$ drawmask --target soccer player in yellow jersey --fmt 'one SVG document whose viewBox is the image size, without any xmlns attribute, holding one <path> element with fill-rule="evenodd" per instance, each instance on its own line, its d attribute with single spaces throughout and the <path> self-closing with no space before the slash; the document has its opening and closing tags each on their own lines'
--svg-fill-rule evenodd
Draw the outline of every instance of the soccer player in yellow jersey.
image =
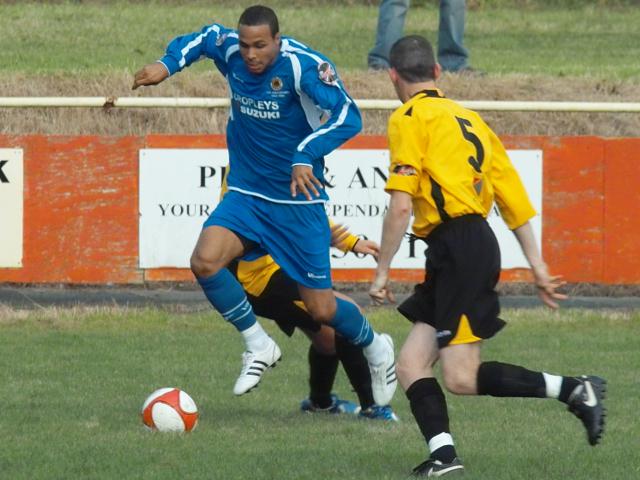
<svg viewBox="0 0 640 480">
<path fill-rule="evenodd" d="M 605 379 L 594 376 L 566 377 L 528 370 L 519 366 L 481 359 L 481 342 L 493 336 L 505 325 L 498 317 L 500 308 L 495 288 L 500 272 L 500 254 L 497 241 L 486 219 L 495 200 L 505 222 L 514 233 L 531 267 L 539 295 L 546 306 L 558 308 L 556 301 L 567 297 L 557 291 L 565 283 L 558 277 L 550 276 L 536 244 L 529 221 L 535 214 L 526 192 L 500 141 L 478 114 L 448 99 L 434 84 L 442 69 L 434 60 L 432 46 L 421 36 L 407 36 L 395 43 L 391 51 L 389 76 L 403 105 L 391 115 L 388 130 L 391 164 L 386 190 L 390 195 L 390 205 L 384 221 L 377 271 L 369 292 L 375 304 L 393 298 L 388 285 L 390 264 L 407 229 L 412 211 L 414 215 L 413 233 L 427 243 L 426 279 L 397 309 L 414 324 L 397 360 L 397 375 L 409 400 L 412 412 L 430 450 L 430 457 L 413 470 L 416 476 L 436 477 L 463 471 L 463 464 L 457 456 L 450 430 L 445 396 L 433 373 L 434 364 L 440 359 L 445 387 L 451 393 L 463 395 L 488 395 L 500 397 L 546 397 L 560 399 L 584 423 L 590 445 L 597 444 L 603 432 L 605 411 L 602 404 L 606 385 Z"/>
<path fill-rule="evenodd" d="M 301 410 L 305 412 L 317 412 L 357 414 L 361 418 L 398 421 L 390 405 L 377 405 L 374 401 L 368 364 L 361 347 L 350 344 L 330 327 L 314 321 L 303 304 L 295 281 L 284 272 L 271 256 L 266 255 L 250 261 L 241 260 L 230 265 L 230 270 L 240 282 L 256 315 L 273 320 L 286 335 L 292 336 L 296 328 L 302 331 L 311 341 L 308 355 L 310 395 L 301 402 Z M 376 242 L 360 238 L 350 233 L 343 225 L 332 224 L 332 246 L 344 251 L 377 256 L 379 247 Z M 358 398 L 359 405 L 340 398 L 331 392 L 339 361 L 341 363 Z M 334 292 L 335 296 L 354 303 L 349 297 L 338 292 Z"/>
</svg>

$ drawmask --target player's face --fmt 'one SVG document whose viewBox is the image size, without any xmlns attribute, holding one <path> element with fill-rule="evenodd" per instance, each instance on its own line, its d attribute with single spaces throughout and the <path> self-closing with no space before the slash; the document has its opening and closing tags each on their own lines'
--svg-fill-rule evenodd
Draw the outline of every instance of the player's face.
<svg viewBox="0 0 640 480">
<path fill-rule="evenodd" d="M 280 48 L 280 34 L 278 33 L 273 37 L 268 24 L 251 26 L 243 25 L 239 25 L 239 45 L 241 55 L 249 71 L 254 74 L 260 74 L 268 68 L 278 55 Z"/>
</svg>

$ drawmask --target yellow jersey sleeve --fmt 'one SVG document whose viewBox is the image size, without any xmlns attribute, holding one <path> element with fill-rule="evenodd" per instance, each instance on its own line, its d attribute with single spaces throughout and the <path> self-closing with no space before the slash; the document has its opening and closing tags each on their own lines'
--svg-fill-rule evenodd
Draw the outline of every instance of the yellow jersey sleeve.
<svg viewBox="0 0 640 480">
<path fill-rule="evenodd" d="M 494 190 L 494 197 L 504 221 L 511 230 L 523 225 L 530 219 L 535 216 L 536 212 L 530 201 L 521 179 L 510 160 L 502 143 L 494 132 L 490 129 L 488 129 L 490 137 L 492 150 L 491 182 Z"/>
<path fill-rule="evenodd" d="M 388 192 L 394 190 L 406 192 L 413 197 L 419 192 L 423 161 L 428 141 L 425 132 L 420 132 L 412 118 L 405 109 L 399 109 L 390 117 L 388 129 L 388 140 L 390 152 L 390 166 L 388 179 L 384 190 Z"/>
<path fill-rule="evenodd" d="M 359 240 L 359 237 L 349 232 L 348 237 L 342 241 L 340 245 L 334 246 L 345 253 L 352 251 L 356 244 Z M 329 217 L 329 222 L 330 228 L 334 228 L 332 227 L 336 224 Z"/>
</svg>

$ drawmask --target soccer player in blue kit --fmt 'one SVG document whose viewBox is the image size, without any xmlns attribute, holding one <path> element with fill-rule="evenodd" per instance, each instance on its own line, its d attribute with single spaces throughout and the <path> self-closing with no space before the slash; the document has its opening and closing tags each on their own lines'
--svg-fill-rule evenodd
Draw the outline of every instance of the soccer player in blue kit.
<svg viewBox="0 0 640 480">
<path fill-rule="evenodd" d="M 133 88 L 157 84 L 202 58 L 209 57 L 228 82 L 231 106 L 226 135 L 229 152 L 228 193 L 204 224 L 191 258 L 191 268 L 206 296 L 215 309 L 243 335 L 246 345 L 241 373 L 234 387 L 234 394 L 241 395 L 256 387 L 267 368 L 275 365 L 282 355 L 279 348 L 260 326 L 241 286 L 226 267 L 236 258 L 251 259 L 269 253 L 288 275 L 296 281 L 305 307 L 315 321 L 329 325 L 349 342 L 362 347 L 371 371 L 374 401 L 380 405 L 388 405 L 397 386 L 392 339 L 387 335 L 375 333 L 356 305 L 335 296 L 332 290 L 329 253 L 330 229 L 324 206 L 328 198 L 324 188 L 324 156 L 358 133 L 362 127 L 360 114 L 328 59 L 292 38 L 280 35 L 277 14 L 267 6 L 255 5 L 241 13 L 237 31 L 214 23 L 195 33 L 177 37 L 169 45 L 162 59 L 146 66 L 135 74 Z"/>
</svg>

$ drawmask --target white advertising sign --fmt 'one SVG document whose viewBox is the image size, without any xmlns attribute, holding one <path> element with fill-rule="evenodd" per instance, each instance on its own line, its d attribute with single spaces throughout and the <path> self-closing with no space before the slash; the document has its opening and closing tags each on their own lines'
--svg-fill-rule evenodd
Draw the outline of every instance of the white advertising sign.
<svg viewBox="0 0 640 480">
<path fill-rule="evenodd" d="M 140 221 L 139 225 L 140 259 L 140 268 L 175 267 L 189 268 L 190 256 L 203 224 L 218 203 L 225 168 L 228 163 L 228 154 L 226 149 L 148 149 L 140 151 L 139 199 Z"/>
<path fill-rule="evenodd" d="M 190 255 L 203 223 L 218 202 L 222 179 L 228 156 L 225 149 L 149 149 L 140 151 L 140 268 L 175 267 L 188 267 Z M 326 158 L 328 190 L 330 200 L 326 205 L 327 214 L 333 221 L 347 225 L 353 234 L 379 241 L 383 219 L 388 203 L 388 196 L 384 191 L 389 161 L 387 150 L 339 149 Z M 538 150 L 513 150 L 508 152 L 523 181 L 538 215 L 531 221 L 539 243 L 541 238 L 542 184 L 542 152 Z M 514 236 L 504 225 L 495 208 L 488 219 L 501 245 L 503 268 L 528 267 Z M 425 245 L 422 241 L 411 242 L 407 239 L 394 259 L 393 268 L 424 268 L 424 255 Z M 361 258 L 332 249 L 332 268 L 375 268 L 375 261 L 369 257 Z"/>
<path fill-rule="evenodd" d="M 17 268 L 22 267 L 23 249 L 23 167 L 23 151 L 19 149 L 0 149 L 0 268 Z"/>
</svg>

